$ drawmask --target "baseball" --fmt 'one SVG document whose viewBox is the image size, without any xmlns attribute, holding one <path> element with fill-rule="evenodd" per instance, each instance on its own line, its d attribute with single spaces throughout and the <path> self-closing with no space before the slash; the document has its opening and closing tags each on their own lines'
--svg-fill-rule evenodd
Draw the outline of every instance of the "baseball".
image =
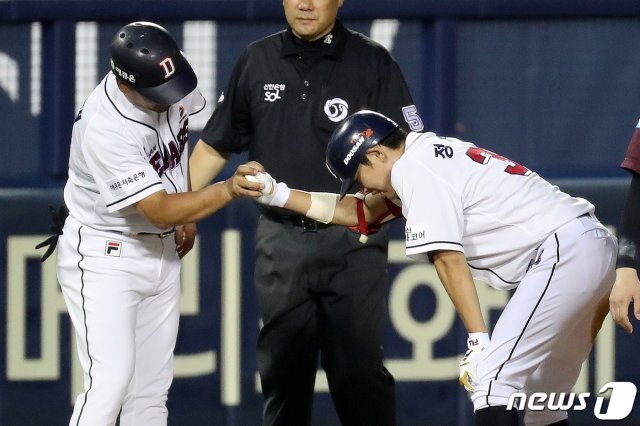
<svg viewBox="0 0 640 426">
<path fill-rule="evenodd" d="M 266 195 L 270 195 L 273 191 L 274 187 L 273 180 L 270 175 L 259 171 L 256 175 L 245 175 L 246 179 L 252 182 L 257 182 L 262 183 L 266 186 L 261 190 L 262 194 Z"/>
</svg>

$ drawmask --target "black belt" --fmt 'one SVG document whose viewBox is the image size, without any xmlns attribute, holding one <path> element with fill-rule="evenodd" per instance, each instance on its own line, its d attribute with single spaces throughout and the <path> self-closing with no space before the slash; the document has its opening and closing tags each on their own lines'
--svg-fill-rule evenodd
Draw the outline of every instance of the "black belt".
<svg viewBox="0 0 640 426">
<path fill-rule="evenodd" d="M 294 226 L 299 227 L 308 232 L 314 232 L 320 229 L 325 229 L 331 226 L 331 224 L 327 224 L 314 220 L 302 215 L 295 215 L 279 214 L 265 209 L 261 209 L 261 214 L 270 220 L 283 224 L 290 224 Z"/>
<path fill-rule="evenodd" d="M 175 228 L 171 229 L 171 230 L 159 233 L 141 232 L 128 232 L 116 230 L 109 230 L 106 232 L 112 232 L 117 233 L 122 235 L 133 236 L 155 236 L 159 238 L 164 238 L 174 233 L 175 232 Z"/>
</svg>

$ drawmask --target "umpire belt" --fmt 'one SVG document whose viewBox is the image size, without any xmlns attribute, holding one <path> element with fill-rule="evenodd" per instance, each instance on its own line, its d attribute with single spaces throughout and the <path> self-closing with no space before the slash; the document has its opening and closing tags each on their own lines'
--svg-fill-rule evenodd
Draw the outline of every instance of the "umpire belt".
<svg viewBox="0 0 640 426">
<path fill-rule="evenodd" d="M 302 215 L 293 215 L 281 214 L 265 209 L 261 209 L 262 215 L 268 219 L 281 224 L 290 225 L 301 228 L 305 232 L 315 232 L 318 230 L 325 229 L 331 226 L 331 224 L 327 224 L 314 220 Z"/>
</svg>

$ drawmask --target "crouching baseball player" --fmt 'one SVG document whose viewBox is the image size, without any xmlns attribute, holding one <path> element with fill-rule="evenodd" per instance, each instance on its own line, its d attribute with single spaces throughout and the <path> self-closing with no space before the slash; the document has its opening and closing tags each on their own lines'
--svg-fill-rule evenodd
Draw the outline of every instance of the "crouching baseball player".
<svg viewBox="0 0 640 426">
<path fill-rule="evenodd" d="M 64 200 L 70 211 L 59 239 L 58 256 L 58 278 L 75 331 L 79 359 L 84 371 L 84 392 L 77 397 L 70 425 L 114 425 L 119 415 L 121 425 L 167 425 L 166 401 L 173 374 L 173 354 L 179 322 L 180 258 L 193 247 L 196 229 L 193 223 L 215 212 L 239 196 L 260 196 L 260 184 L 249 182 L 242 175 L 255 173 L 255 167 L 241 165 L 230 179 L 189 193 L 188 164 L 188 118 L 204 108 L 204 100 L 196 88 L 196 75 L 171 36 L 164 28 L 150 22 L 137 22 L 125 26 L 116 33 L 111 45 L 111 70 L 88 97 L 73 126 L 67 182 L 64 191 Z M 58 227 L 64 223 L 58 214 L 55 222 Z M 56 237 L 46 240 L 55 245 Z"/>
<path fill-rule="evenodd" d="M 414 259 L 433 262 L 440 278 L 468 332 L 468 349 L 460 366 L 460 381 L 469 392 L 474 408 L 477 425 L 518 425 L 518 414 L 515 409 L 506 410 L 509 398 L 514 392 L 571 392 L 607 311 L 608 296 L 614 282 L 617 240 L 594 216 L 594 206 L 586 200 L 569 196 L 525 167 L 471 143 L 430 133 L 406 133 L 387 117 L 370 111 L 362 111 L 348 117 L 332 135 L 326 151 L 327 166 L 342 182 L 341 194 L 311 193 L 288 189 L 285 183 L 276 183 L 264 172 L 256 176 L 265 184 L 260 202 L 287 208 L 320 221 L 359 227 L 366 234 L 367 224 L 401 215 L 406 218 L 406 254 Z M 490 335 L 482 315 L 473 279 L 484 281 L 496 288 L 507 290 L 517 288 Z M 563 411 L 534 411 L 525 413 L 525 423 L 532 425 L 567 424 L 567 413 Z M 343 196 L 357 183 L 364 197 Z"/>
</svg>

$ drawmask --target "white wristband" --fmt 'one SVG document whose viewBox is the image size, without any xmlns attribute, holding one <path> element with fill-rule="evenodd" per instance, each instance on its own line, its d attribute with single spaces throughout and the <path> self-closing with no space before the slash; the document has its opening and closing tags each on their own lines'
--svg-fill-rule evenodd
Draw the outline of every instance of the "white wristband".
<svg viewBox="0 0 640 426">
<path fill-rule="evenodd" d="M 269 202 L 270 206 L 280 207 L 284 207 L 289 198 L 291 190 L 288 187 L 284 182 L 280 182 L 275 185 L 274 193 L 271 200 Z"/>
<path fill-rule="evenodd" d="M 305 215 L 310 218 L 326 224 L 330 223 L 334 216 L 337 200 L 338 202 L 339 195 L 334 193 L 314 192 L 310 192 L 311 200 L 311 204 L 309 209 Z"/>
</svg>

